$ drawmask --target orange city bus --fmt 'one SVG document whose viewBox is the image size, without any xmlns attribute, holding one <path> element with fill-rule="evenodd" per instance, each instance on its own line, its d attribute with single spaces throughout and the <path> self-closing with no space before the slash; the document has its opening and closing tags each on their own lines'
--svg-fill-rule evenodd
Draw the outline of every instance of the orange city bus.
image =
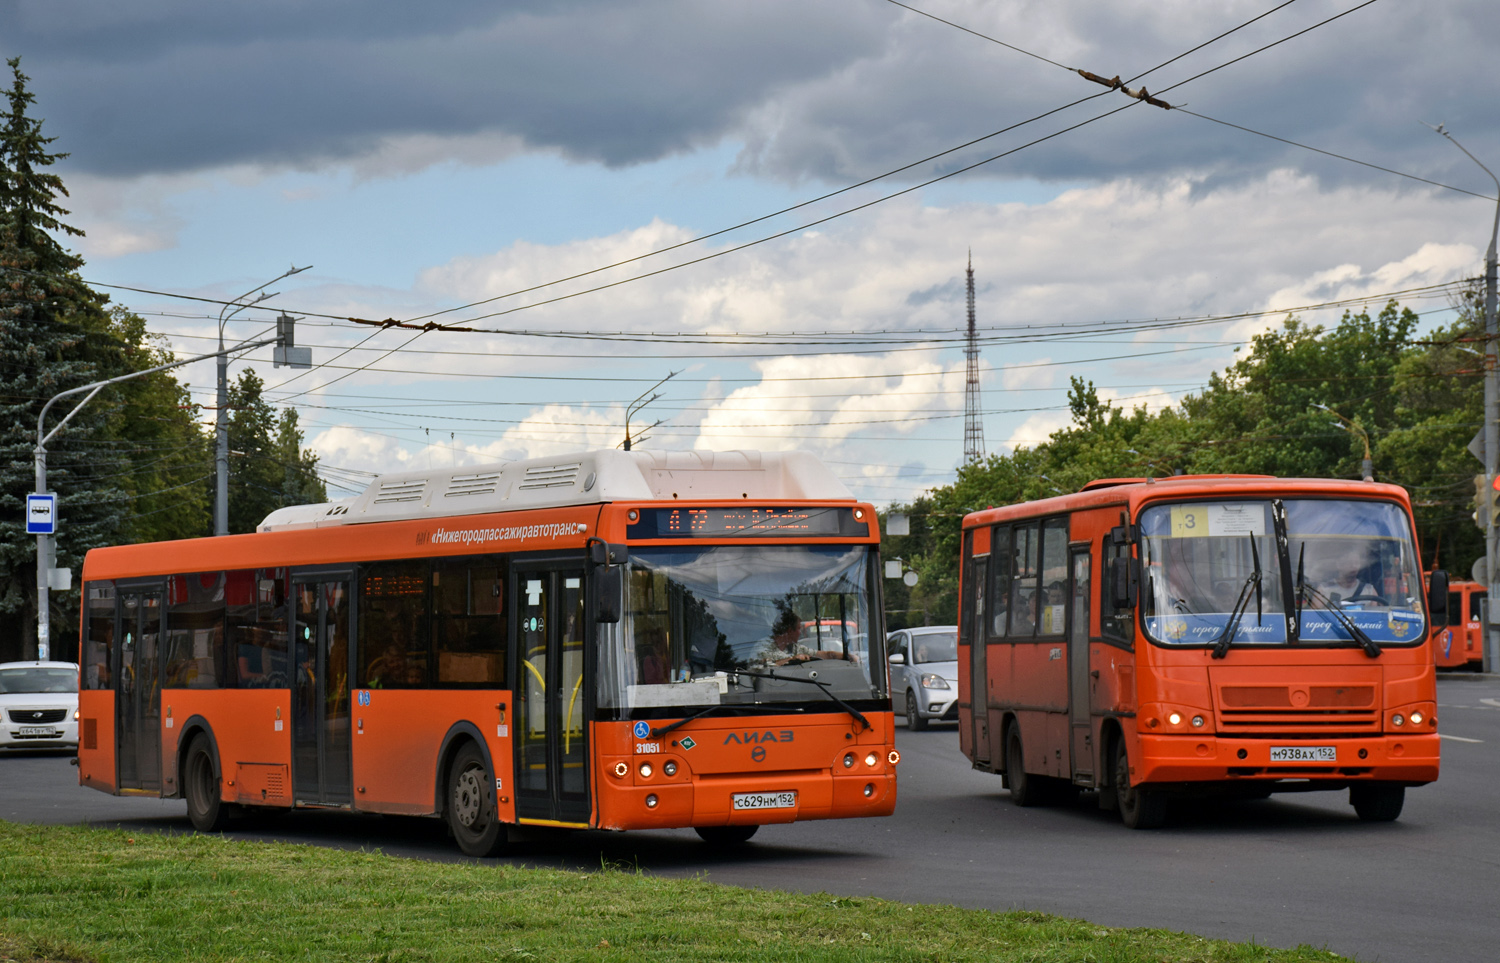
<svg viewBox="0 0 1500 963">
<path fill-rule="evenodd" d="M 806 453 L 602 451 L 488 466 L 380 476 L 357 498 L 274 511 L 253 534 L 107 548 L 89 552 L 84 565 L 80 783 L 106 792 L 184 798 L 194 826 L 213 831 L 243 807 L 325 808 L 444 817 L 465 854 L 496 854 L 512 824 L 613 830 L 692 827 L 709 843 L 743 843 L 761 824 L 892 813 L 896 798 L 896 754 L 883 644 L 876 515 Z"/>
<path fill-rule="evenodd" d="M 1447 619 L 1435 620 L 1432 629 L 1432 643 L 1435 665 L 1441 669 L 1481 669 L 1483 658 L 1482 602 L 1487 598 L 1487 587 L 1479 583 L 1466 580 L 1452 580 L 1449 585 Z"/>
<path fill-rule="evenodd" d="M 1031 805 L 1081 788 L 1098 790 L 1100 808 L 1116 808 L 1132 829 L 1162 824 L 1168 798 L 1223 792 L 1262 798 L 1272 792 L 1345 788 L 1361 820 L 1397 819 L 1406 788 L 1434 781 L 1439 768 L 1434 669 L 1426 624 L 1446 619 L 1447 575 L 1436 572 L 1427 601 L 1408 497 L 1400 487 L 1372 483 L 1227 475 L 1098 480 L 1074 494 L 968 514 L 963 521 L 959 672 L 960 746 L 976 768 L 1002 774 L 1016 804 Z"/>
</svg>

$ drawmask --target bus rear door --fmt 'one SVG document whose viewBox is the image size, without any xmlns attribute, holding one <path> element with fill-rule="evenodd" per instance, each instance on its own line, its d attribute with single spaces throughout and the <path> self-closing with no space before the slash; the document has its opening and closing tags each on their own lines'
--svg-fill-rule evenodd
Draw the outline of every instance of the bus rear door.
<svg viewBox="0 0 1500 963">
<path fill-rule="evenodd" d="M 590 694 L 584 684 L 585 620 L 584 572 L 581 563 L 517 563 L 513 568 L 511 598 L 516 600 L 511 637 L 521 643 L 515 647 L 519 664 L 513 675 L 516 695 L 515 788 L 517 818 L 520 822 L 588 825 L 591 813 L 588 781 L 586 724 Z"/>
<path fill-rule="evenodd" d="M 159 791 L 161 770 L 161 732 L 159 646 L 162 630 L 163 588 L 160 584 L 120 586 L 118 593 L 118 625 L 115 637 L 121 640 L 114 655 L 113 675 L 118 681 L 116 701 L 117 764 L 117 786 L 120 790 Z"/>
</svg>

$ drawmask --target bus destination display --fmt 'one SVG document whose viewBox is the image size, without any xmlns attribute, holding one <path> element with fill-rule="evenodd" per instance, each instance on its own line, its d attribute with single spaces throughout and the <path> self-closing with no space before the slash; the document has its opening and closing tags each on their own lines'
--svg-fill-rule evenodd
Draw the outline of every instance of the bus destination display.
<svg viewBox="0 0 1500 963">
<path fill-rule="evenodd" d="M 868 523 L 855 520 L 852 508 L 802 507 L 642 508 L 638 522 L 628 525 L 627 536 L 633 539 L 667 538 L 814 537 L 868 536 Z"/>
</svg>

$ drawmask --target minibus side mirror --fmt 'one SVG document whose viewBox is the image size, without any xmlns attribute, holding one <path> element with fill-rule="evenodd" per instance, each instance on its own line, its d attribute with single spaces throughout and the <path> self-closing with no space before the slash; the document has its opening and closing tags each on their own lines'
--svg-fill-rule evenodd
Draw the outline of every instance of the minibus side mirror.
<svg viewBox="0 0 1500 963">
<path fill-rule="evenodd" d="M 1110 605 L 1116 610 L 1134 608 L 1139 580 L 1139 564 L 1137 559 L 1127 556 L 1110 558 L 1107 569 L 1110 589 Z"/>
<path fill-rule="evenodd" d="M 1446 624 L 1448 615 L 1449 583 L 1448 573 L 1443 570 L 1434 570 L 1429 577 L 1428 601 L 1429 613 L 1433 625 L 1441 625 Z"/>
</svg>

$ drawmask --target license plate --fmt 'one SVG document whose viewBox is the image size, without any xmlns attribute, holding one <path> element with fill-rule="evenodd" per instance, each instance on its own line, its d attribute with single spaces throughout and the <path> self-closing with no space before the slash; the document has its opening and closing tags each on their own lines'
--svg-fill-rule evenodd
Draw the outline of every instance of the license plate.
<svg viewBox="0 0 1500 963">
<path fill-rule="evenodd" d="M 1270 762 L 1336 762 L 1336 747 L 1330 746 L 1301 746 L 1279 747 L 1272 746 L 1270 750 Z"/>
<path fill-rule="evenodd" d="M 18 729 L 17 735 L 21 736 L 42 737 L 55 737 L 61 735 L 60 731 L 51 727 L 41 726 L 23 726 Z"/>
<path fill-rule="evenodd" d="M 756 793 L 736 793 L 732 795 L 732 806 L 734 810 L 750 810 L 792 808 L 796 807 L 797 795 L 795 791 L 784 791 L 782 792 Z"/>
</svg>

